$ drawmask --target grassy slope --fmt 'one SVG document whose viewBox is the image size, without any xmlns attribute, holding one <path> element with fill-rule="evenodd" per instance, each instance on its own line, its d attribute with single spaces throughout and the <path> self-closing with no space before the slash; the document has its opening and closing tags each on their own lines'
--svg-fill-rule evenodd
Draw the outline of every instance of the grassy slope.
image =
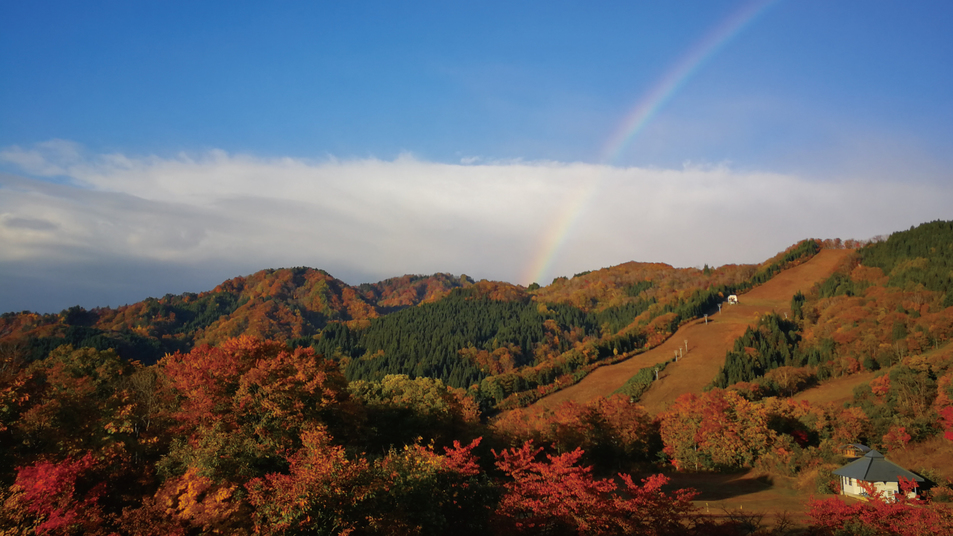
<svg viewBox="0 0 953 536">
<path fill-rule="evenodd" d="M 819 385 L 796 394 L 792 399 L 800 401 L 806 401 L 813 406 L 832 404 L 839 405 L 853 400 L 853 392 L 856 387 L 869 382 L 877 376 L 883 374 L 882 370 L 872 372 L 863 372 L 830 379 Z"/>
<path fill-rule="evenodd" d="M 823 250 L 808 262 L 782 272 L 766 283 L 741 296 L 739 305 L 724 306 L 722 312 L 710 318 L 707 326 L 703 320 L 698 320 L 679 329 L 668 341 L 649 351 L 617 364 L 598 368 L 577 384 L 557 392 L 538 401 L 538 405 L 552 407 L 566 400 L 582 402 L 609 395 L 640 369 L 673 358 L 675 352 L 687 338 L 689 351 L 679 362 L 670 364 L 655 384 L 644 395 L 641 402 L 652 414 L 660 412 L 679 396 L 691 392 L 698 392 L 710 382 L 724 362 L 725 356 L 736 338 L 742 335 L 749 325 L 755 325 L 762 314 L 774 311 L 788 311 L 791 299 L 798 290 L 806 292 L 816 283 L 827 279 L 850 252 L 849 250 Z"/>
</svg>

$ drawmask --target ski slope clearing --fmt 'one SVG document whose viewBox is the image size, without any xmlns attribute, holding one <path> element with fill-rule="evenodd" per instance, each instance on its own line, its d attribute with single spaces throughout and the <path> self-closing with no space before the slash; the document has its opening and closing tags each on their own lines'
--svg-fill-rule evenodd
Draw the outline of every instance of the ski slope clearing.
<svg viewBox="0 0 953 536">
<path fill-rule="evenodd" d="M 699 319 L 681 327 L 672 337 L 657 347 L 619 363 L 598 368 L 578 383 L 539 400 L 535 404 L 544 407 L 553 407 L 567 400 L 586 402 L 598 397 L 609 396 L 639 370 L 670 359 L 681 349 L 682 357 L 659 374 L 659 378 L 639 401 L 652 415 L 661 412 L 679 396 L 686 393 L 699 392 L 710 383 L 724 362 L 726 353 L 749 326 L 755 326 L 762 315 L 773 311 L 782 314 L 789 311 L 791 298 L 799 291 L 806 292 L 815 284 L 828 278 L 847 257 L 851 251 L 828 249 L 820 252 L 807 262 L 782 272 L 764 284 L 740 296 L 740 304 L 722 306 L 722 312 L 709 317 L 707 324 L 704 319 Z"/>
</svg>

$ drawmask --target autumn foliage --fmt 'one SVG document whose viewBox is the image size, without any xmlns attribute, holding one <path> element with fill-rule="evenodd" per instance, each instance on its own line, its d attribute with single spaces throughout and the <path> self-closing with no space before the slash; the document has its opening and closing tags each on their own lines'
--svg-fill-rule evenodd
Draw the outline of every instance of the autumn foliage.
<svg viewBox="0 0 953 536">
<path fill-rule="evenodd" d="M 691 502 L 694 492 L 679 489 L 673 494 L 664 493 L 661 488 L 668 480 L 660 474 L 644 479 L 641 485 L 635 484 L 629 475 L 620 474 L 621 488 L 615 480 L 594 478 L 591 467 L 582 467 L 578 463 L 583 454 L 580 449 L 558 455 L 546 455 L 543 461 L 539 456 L 543 449 L 534 447 L 529 440 L 521 446 L 495 453 L 496 465 L 508 478 L 504 485 L 505 493 L 494 516 L 494 524 L 500 534 L 577 534 L 581 535 L 676 534 L 685 532 L 687 519 L 695 510 Z"/>
<path fill-rule="evenodd" d="M 320 271 L 302 268 L 270 270 L 229 281 L 209 293 L 162 297 L 115 309 L 69 308 L 58 315 L 0 314 L 0 534 L 125 534 L 141 536 L 208 534 L 461 534 L 644 535 L 758 534 L 735 521 L 701 515 L 693 506 L 694 491 L 673 489 L 660 471 L 734 471 L 748 468 L 778 476 L 817 475 L 816 489 L 827 489 L 842 444 L 861 442 L 898 456 L 953 439 L 953 354 L 946 344 L 953 331 L 948 265 L 931 251 L 951 250 L 948 244 L 923 245 L 915 240 L 887 252 L 870 247 L 851 254 L 837 275 L 792 301 L 791 319 L 772 314 L 741 340 L 718 388 L 678 398 L 656 417 L 624 395 L 545 408 L 522 407 L 577 380 L 599 365 L 625 358 L 664 341 L 682 324 L 723 300 L 726 291 L 751 288 L 791 263 L 803 262 L 821 247 L 841 247 L 844 243 L 804 241 L 760 266 L 676 269 L 666 265 L 631 263 L 559 279 L 549 286 L 528 288 L 446 275 L 408 276 L 352 288 Z M 944 534 L 953 532 L 950 508 L 901 495 L 858 504 L 831 499 L 810 502 L 811 533 Z M 846 404 L 810 404 L 790 397 L 819 381 L 869 371 Z M 910 258 L 895 253 L 909 250 L 925 256 Z M 937 473 L 937 490 L 950 489 Z M 144 364 L 128 358 L 152 355 Z"/>
<path fill-rule="evenodd" d="M 859 502 L 846 502 L 836 498 L 821 500 L 811 500 L 809 515 L 817 532 L 823 535 L 846 534 L 861 534 L 911 536 L 921 536 L 927 534 L 953 534 L 953 510 L 946 506 L 933 503 L 927 503 L 916 497 L 908 497 L 914 493 L 914 482 L 901 478 L 901 492 L 891 497 L 886 497 L 868 485 L 869 501 Z"/>
<path fill-rule="evenodd" d="M 539 534 L 702 534 L 689 490 L 664 490 L 667 480 L 658 475 L 639 480 L 611 470 L 649 461 L 660 446 L 657 426 L 641 407 L 620 396 L 583 405 L 569 403 L 547 414 L 518 413 L 492 429 L 485 428 L 473 399 L 437 380 L 394 375 L 377 382 L 356 382 L 349 387 L 337 365 L 311 350 L 242 336 L 222 343 L 173 354 L 151 367 L 120 361 L 114 353 L 64 347 L 4 381 L 5 400 L 12 400 L 0 438 L 10 471 L 1 493 L 0 530 L 12 534 L 130 534 L 142 536 L 201 534 Z M 544 453 L 532 440 L 549 441 L 552 449 Z M 493 451 L 475 434 L 490 435 Z"/>
<path fill-rule="evenodd" d="M 509 412 L 496 419 L 493 425 L 494 432 L 513 446 L 531 440 L 540 445 L 551 445 L 556 453 L 565 453 L 580 449 L 585 452 L 584 460 L 606 470 L 632 462 L 648 460 L 660 446 L 658 427 L 642 406 L 630 403 L 626 396 L 616 395 L 609 398 L 599 398 L 588 404 L 567 401 L 551 409 L 528 408 Z"/>
<path fill-rule="evenodd" d="M 105 492 L 107 484 L 92 474 L 96 465 L 96 459 L 90 452 L 79 458 L 69 458 L 59 462 L 41 461 L 18 470 L 16 480 L 10 489 L 11 494 L 3 504 L 3 509 L 12 517 L 17 518 L 38 534 L 65 534 L 80 530 L 84 532 L 94 532 L 102 522 L 103 513 L 99 502 Z"/>
<path fill-rule="evenodd" d="M 751 467 L 755 461 L 773 447 L 777 434 L 767 426 L 768 415 L 763 405 L 750 402 L 735 392 L 718 389 L 699 395 L 689 394 L 679 397 L 671 407 L 659 417 L 661 425 L 660 429 L 665 453 L 678 469 L 692 471 L 739 467 Z"/>
</svg>

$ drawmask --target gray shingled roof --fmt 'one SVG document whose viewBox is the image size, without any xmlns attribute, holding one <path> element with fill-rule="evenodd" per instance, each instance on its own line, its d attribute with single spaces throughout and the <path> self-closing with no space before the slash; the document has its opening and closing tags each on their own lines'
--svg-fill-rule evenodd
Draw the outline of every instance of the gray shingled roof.
<svg viewBox="0 0 953 536">
<path fill-rule="evenodd" d="M 833 474 L 870 482 L 899 482 L 899 476 L 922 483 L 924 479 L 887 460 L 877 450 L 872 450 L 864 456 L 834 471 Z"/>
</svg>

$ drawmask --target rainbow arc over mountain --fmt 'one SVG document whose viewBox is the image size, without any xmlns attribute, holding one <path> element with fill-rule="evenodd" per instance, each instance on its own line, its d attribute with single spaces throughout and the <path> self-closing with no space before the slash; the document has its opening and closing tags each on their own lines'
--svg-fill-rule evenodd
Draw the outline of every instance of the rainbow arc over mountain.
<svg viewBox="0 0 953 536">
<path fill-rule="evenodd" d="M 607 167 L 612 165 L 665 104 L 671 100 L 692 76 L 700 70 L 708 60 L 779 0 L 755 0 L 746 3 L 717 24 L 667 70 L 641 97 L 624 117 L 605 144 L 600 156 L 600 162 Z M 589 184 L 584 186 L 580 194 L 565 205 L 543 238 L 530 266 L 522 280 L 539 282 L 549 274 L 552 264 L 581 216 L 588 210 L 604 182 L 603 178 L 596 178 Z"/>
</svg>

